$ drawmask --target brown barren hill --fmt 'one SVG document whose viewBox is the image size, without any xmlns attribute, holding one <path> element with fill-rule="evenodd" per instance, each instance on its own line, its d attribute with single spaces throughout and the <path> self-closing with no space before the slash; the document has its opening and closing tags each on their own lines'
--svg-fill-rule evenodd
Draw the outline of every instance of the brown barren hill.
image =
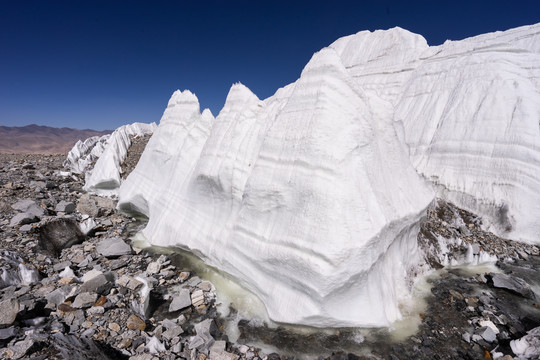
<svg viewBox="0 0 540 360">
<path fill-rule="evenodd" d="M 14 127 L 0 126 L 0 153 L 27 154 L 66 154 L 78 140 L 83 140 L 96 135 L 103 135 L 113 132 L 108 130 L 104 131 L 97 131 L 87 129 L 83 130 L 68 128 L 57 128 L 32 124 L 27 126 L 19 127 Z"/>
</svg>

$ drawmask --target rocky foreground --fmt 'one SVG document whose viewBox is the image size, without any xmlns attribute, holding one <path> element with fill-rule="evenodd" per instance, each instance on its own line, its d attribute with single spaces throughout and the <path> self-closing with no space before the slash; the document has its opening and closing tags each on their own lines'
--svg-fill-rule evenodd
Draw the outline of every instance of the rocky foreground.
<svg viewBox="0 0 540 360">
<path fill-rule="evenodd" d="M 392 341 L 388 331 L 375 330 L 360 338 L 355 330 L 345 329 L 331 333 L 314 331 L 306 336 L 285 327 L 273 328 L 243 320 L 238 324 L 241 335 L 237 343 L 231 343 L 223 332 L 225 319 L 218 314 L 214 284 L 200 278 L 173 256 L 152 253 L 135 247 L 129 237 L 141 227 L 139 221 L 116 212 L 114 200 L 87 195 L 82 192 L 83 180 L 62 170 L 63 156 L 29 155 L 0 155 L 0 356 L 13 359 L 207 359 L 285 359 L 306 357 L 340 359 L 444 359 L 537 358 L 540 353 L 540 267 L 539 248 L 499 238 L 483 230 L 480 218 L 440 201 L 429 210 L 419 237 L 420 246 L 430 249 L 427 260 L 435 269 L 451 263 L 476 262 L 487 256 L 497 257 L 497 270 L 476 274 L 463 267 L 447 267 L 431 277 L 432 293 L 425 311 L 418 315 L 421 321 L 417 332 L 404 340 Z M 279 353 L 267 353 L 249 344 L 264 342 L 275 347 Z M 137 163 L 129 165 L 129 157 L 126 173 Z"/>
</svg>

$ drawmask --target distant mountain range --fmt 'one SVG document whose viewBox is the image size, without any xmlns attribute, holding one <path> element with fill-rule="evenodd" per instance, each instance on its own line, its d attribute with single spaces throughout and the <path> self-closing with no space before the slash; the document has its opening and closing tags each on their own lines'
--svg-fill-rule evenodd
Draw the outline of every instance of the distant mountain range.
<svg viewBox="0 0 540 360">
<path fill-rule="evenodd" d="M 37 154 L 58 154 L 67 153 L 78 140 L 82 140 L 97 135 L 101 136 L 112 132 L 112 130 L 98 131 L 87 129 L 82 130 L 69 128 L 57 128 L 32 124 L 27 126 L 19 127 L 14 127 L 0 126 L 0 153 Z"/>
</svg>

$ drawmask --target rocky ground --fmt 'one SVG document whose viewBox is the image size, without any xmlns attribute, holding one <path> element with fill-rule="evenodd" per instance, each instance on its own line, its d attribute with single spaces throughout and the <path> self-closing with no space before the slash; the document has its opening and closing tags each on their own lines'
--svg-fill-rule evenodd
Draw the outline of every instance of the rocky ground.
<svg viewBox="0 0 540 360">
<path fill-rule="evenodd" d="M 132 137 L 130 146 L 125 160 L 121 165 L 122 175 L 122 179 L 126 178 L 136 166 L 151 136 L 150 134 L 146 134 L 148 135 Z"/>
<path fill-rule="evenodd" d="M 82 192 L 83 179 L 64 172 L 61 166 L 64 156 L 28 155 L 0 155 L 0 357 L 15 359 L 113 359 L 286 359 L 308 357 L 338 359 L 486 359 L 494 358 L 512 359 L 527 346 L 511 347 L 511 341 L 527 336 L 536 340 L 540 348 L 539 248 L 502 239 L 482 229 L 481 219 L 440 200 L 430 209 L 419 236 L 419 243 L 430 251 L 426 261 L 436 268 L 446 264 L 477 261 L 490 255 L 498 258 L 497 269 L 477 274 L 464 267 L 444 268 L 431 278 L 431 293 L 417 332 L 404 340 L 392 341 L 389 332 L 376 331 L 360 340 L 350 328 L 330 334 L 324 332 L 298 333 L 286 327 L 270 328 L 242 320 L 239 324 L 241 335 L 237 343 L 231 343 L 223 331 L 224 320 L 217 311 L 215 288 L 211 283 L 198 277 L 190 268 L 170 257 L 138 249 L 128 238 L 141 227 L 140 222 L 116 212 L 114 200 L 91 196 Z M 267 353 L 250 344 L 264 342 L 277 348 L 279 353 Z M 123 173 L 129 173 L 136 163 L 131 154 Z M 513 344 L 535 344 L 531 340 Z"/>
</svg>

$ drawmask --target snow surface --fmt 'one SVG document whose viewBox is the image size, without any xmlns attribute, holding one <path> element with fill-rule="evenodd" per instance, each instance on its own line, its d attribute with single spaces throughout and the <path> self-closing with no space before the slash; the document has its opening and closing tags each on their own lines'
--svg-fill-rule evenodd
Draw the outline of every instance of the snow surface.
<svg viewBox="0 0 540 360">
<path fill-rule="evenodd" d="M 87 139 L 85 142 L 77 142 L 68 155 L 65 166 L 66 164 L 72 172 L 85 174 L 85 183 L 84 190 L 91 193 L 106 196 L 116 195 L 119 187 L 122 181 L 121 176 L 121 165 L 127 154 L 127 150 L 131 144 L 130 136 L 141 136 L 147 134 L 151 134 L 158 126 L 154 123 L 149 124 L 141 123 L 134 123 L 129 125 L 125 125 L 117 129 L 111 134 L 95 139 L 95 137 Z M 97 157 L 97 160 L 92 169 L 90 166 Z"/>
<path fill-rule="evenodd" d="M 119 209 L 143 213 L 150 219 L 143 233 L 153 245 L 178 247 L 192 251 L 209 264 L 226 272 L 263 301 L 272 320 L 320 327 L 357 326 L 386 326 L 400 318 L 399 301 L 408 295 L 411 276 L 421 264 L 416 242 L 419 222 L 435 193 L 425 180 L 433 182 L 436 194 L 482 216 L 496 233 L 522 241 L 539 242 L 540 223 L 533 220 L 540 211 L 539 170 L 540 160 L 540 25 L 534 25 L 429 47 L 425 39 L 400 28 L 371 32 L 365 31 L 340 39 L 314 55 L 296 82 L 278 90 L 274 96 L 262 101 L 243 85 L 233 84 L 224 107 L 215 120 L 207 109 L 201 114 L 197 97 L 189 91 L 175 92 L 137 167 L 119 189 Z"/>
</svg>

